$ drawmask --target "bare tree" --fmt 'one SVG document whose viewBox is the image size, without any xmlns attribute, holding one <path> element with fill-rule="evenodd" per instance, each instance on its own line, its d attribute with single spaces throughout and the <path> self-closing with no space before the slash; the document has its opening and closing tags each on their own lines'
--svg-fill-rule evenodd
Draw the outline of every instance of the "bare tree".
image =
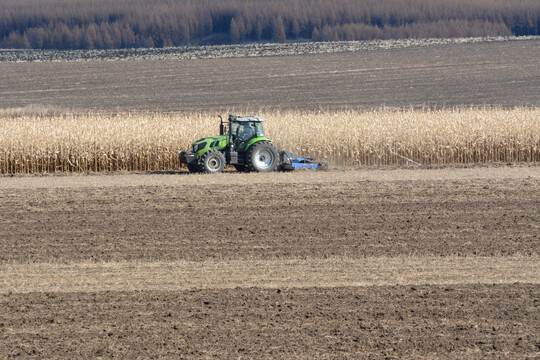
<svg viewBox="0 0 540 360">
<path fill-rule="evenodd" d="M 240 34 L 239 27 L 235 19 L 236 18 L 232 18 L 230 23 L 229 34 L 231 42 L 232 43 L 237 43 L 240 39 Z"/>
<path fill-rule="evenodd" d="M 284 43 L 287 42 L 284 25 L 283 22 L 282 18 L 280 16 L 275 18 L 272 22 L 271 31 L 272 41 L 280 43 Z"/>
<path fill-rule="evenodd" d="M 203 0 L 199 1 L 181 0 L 132 0 L 128 1 L 104 0 L 87 0 L 83 2 L 75 2 L 68 0 L 44 0 L 0 1 L 0 47 L 62 48 L 109 48 L 151 46 L 167 46 L 185 44 L 193 41 L 202 42 L 204 38 L 215 33 L 228 33 L 229 37 L 226 41 L 237 42 L 246 40 L 284 42 L 288 39 L 337 40 L 360 40 L 386 38 L 400 38 L 517 35 L 540 35 L 540 0 L 534 0 L 351 0 L 271 0 L 263 2 L 250 0 Z"/>
</svg>

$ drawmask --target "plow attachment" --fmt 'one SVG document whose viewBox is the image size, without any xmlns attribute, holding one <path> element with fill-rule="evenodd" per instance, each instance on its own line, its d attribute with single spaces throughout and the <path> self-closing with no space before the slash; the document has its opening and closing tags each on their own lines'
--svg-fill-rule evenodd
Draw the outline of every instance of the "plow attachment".
<svg viewBox="0 0 540 360">
<path fill-rule="evenodd" d="M 285 171 L 289 171 L 305 169 L 314 171 L 321 170 L 327 168 L 327 164 L 319 162 L 312 158 L 305 158 L 294 155 L 289 152 L 284 150 L 279 150 L 280 160 L 280 164 L 277 170 Z"/>
</svg>

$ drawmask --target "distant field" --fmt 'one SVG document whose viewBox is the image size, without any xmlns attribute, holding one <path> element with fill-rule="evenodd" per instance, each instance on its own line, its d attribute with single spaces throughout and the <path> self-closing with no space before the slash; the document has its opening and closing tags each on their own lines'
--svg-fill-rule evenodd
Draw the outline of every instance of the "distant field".
<svg viewBox="0 0 540 360">
<path fill-rule="evenodd" d="M 84 50 L 22 49 L 0 49 L 0 62 L 94 61 L 139 60 L 183 60 L 206 59 L 260 57 L 336 53 L 391 49 L 427 47 L 446 45 L 469 44 L 479 43 L 540 40 L 540 36 L 500 36 L 496 37 L 441 38 L 386 40 L 314 42 L 271 43 L 255 43 L 220 45 L 181 46 L 177 47 L 153 48 L 103 49 Z"/>
<path fill-rule="evenodd" d="M 49 62 L 0 63 L 0 108 L 23 107 L 30 104 L 50 105 L 77 110 L 129 111 L 140 110 L 168 112 L 173 111 L 206 111 L 257 110 L 263 108 L 304 110 L 393 107 L 450 107 L 460 105 L 497 105 L 506 107 L 540 105 L 540 39 L 531 40 L 438 45 L 426 47 L 376 48 L 352 52 L 264 57 L 180 60 Z"/>
</svg>

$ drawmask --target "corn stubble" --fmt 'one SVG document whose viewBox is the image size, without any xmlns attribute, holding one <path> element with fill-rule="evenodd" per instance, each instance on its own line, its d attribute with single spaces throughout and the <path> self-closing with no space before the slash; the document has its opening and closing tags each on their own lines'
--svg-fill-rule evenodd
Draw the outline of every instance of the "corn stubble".
<svg viewBox="0 0 540 360">
<path fill-rule="evenodd" d="M 395 111 L 391 110 L 322 112 L 270 111 L 257 113 L 266 117 L 265 130 L 276 146 L 304 156 L 310 156 L 335 165 L 353 166 L 366 165 L 394 165 L 413 164 L 430 165 L 511 162 L 540 162 L 540 108 L 519 108 L 511 109 L 489 108 L 462 108 L 460 109 Z M 0 112 L 0 174 L 54 173 L 59 172 L 157 171 L 176 170 L 180 167 L 178 156 L 179 151 L 189 149 L 191 142 L 203 137 L 217 134 L 219 121 L 215 114 L 185 114 L 139 113 L 107 114 L 62 114 L 46 115 Z"/>
</svg>

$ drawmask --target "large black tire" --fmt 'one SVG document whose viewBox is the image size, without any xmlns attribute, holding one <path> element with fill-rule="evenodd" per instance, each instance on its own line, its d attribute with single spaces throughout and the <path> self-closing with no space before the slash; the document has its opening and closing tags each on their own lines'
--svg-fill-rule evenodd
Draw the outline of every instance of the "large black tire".
<svg viewBox="0 0 540 360">
<path fill-rule="evenodd" d="M 195 173 L 200 172 L 200 168 L 199 168 L 198 164 L 194 163 L 189 163 L 191 164 L 187 164 L 188 169 L 190 173 Z"/>
<path fill-rule="evenodd" d="M 245 166 L 248 171 L 265 172 L 275 171 L 279 163 L 279 154 L 277 150 L 271 143 L 264 141 L 260 141 L 251 146 L 248 150 L 246 154 L 246 164 Z"/>
<path fill-rule="evenodd" d="M 226 163 L 226 159 L 223 153 L 219 151 L 215 150 L 211 150 L 202 155 L 199 161 L 199 167 L 202 172 L 209 173 L 216 173 L 221 172 L 224 170 Z"/>
</svg>

